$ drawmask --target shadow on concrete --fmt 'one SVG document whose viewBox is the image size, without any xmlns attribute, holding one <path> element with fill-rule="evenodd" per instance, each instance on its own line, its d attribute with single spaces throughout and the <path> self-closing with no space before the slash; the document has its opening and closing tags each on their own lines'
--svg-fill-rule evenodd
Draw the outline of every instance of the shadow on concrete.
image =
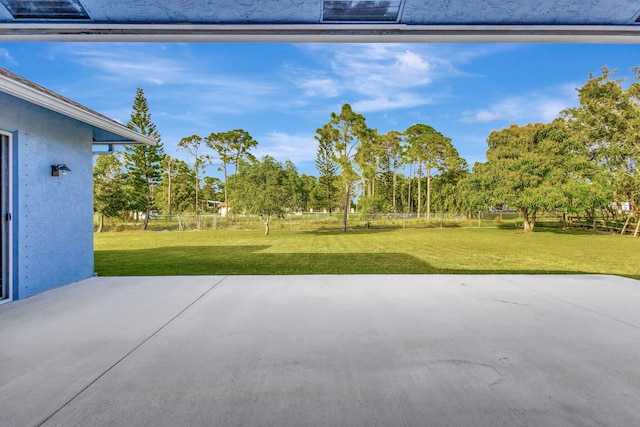
<svg viewBox="0 0 640 427">
<path fill-rule="evenodd" d="M 95 251 L 95 260 L 96 272 L 101 276 L 231 275 L 292 275 L 321 274 L 590 274 L 579 270 L 545 270 L 535 269 L 507 270 L 498 268 L 481 270 L 437 268 L 413 256 L 402 253 L 277 253 L 260 252 L 269 249 L 268 245 L 248 246 L 182 246 L 137 250 L 111 250 Z M 640 275 L 632 278 L 640 279 Z"/>
</svg>

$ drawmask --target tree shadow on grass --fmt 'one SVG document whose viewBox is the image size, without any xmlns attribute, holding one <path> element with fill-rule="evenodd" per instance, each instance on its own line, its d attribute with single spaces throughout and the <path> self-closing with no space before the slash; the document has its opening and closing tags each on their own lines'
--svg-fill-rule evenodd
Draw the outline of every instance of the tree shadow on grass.
<svg viewBox="0 0 640 427">
<path fill-rule="evenodd" d="M 546 233 L 562 235 L 581 236 L 590 236 L 606 234 L 612 234 L 607 232 L 599 232 L 595 233 L 591 230 L 581 229 L 563 229 L 560 227 L 547 227 L 539 226 L 541 227 L 536 227 L 534 233 Z"/>
<path fill-rule="evenodd" d="M 384 233 L 393 231 L 397 231 L 401 227 L 397 227 L 389 226 L 390 227 L 376 226 L 378 227 L 364 228 L 348 228 L 346 233 L 340 228 L 331 228 L 317 229 L 305 231 L 301 232 L 304 234 L 323 236 L 352 235 L 365 234 L 369 234 Z"/>
<path fill-rule="evenodd" d="M 508 270 L 497 268 L 486 270 L 460 269 L 449 269 L 435 267 L 415 257 L 402 253 L 268 253 L 260 252 L 267 249 L 269 245 L 255 246 L 193 246 L 167 247 L 138 250 L 101 250 L 95 252 L 95 262 L 96 272 L 102 276 L 163 276 L 186 275 L 296 275 L 319 274 L 590 274 L 580 271 L 568 270 L 534 269 Z M 640 275 L 627 277 L 640 279 Z"/>
</svg>

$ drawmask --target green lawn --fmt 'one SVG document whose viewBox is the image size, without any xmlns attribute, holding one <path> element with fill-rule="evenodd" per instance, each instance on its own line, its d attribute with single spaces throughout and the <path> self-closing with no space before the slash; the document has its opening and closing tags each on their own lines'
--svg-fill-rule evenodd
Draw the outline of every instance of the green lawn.
<svg viewBox="0 0 640 427">
<path fill-rule="evenodd" d="M 479 274 L 513 273 L 548 274 L 588 273 L 611 274 L 640 279 L 640 240 L 632 237 L 543 229 L 529 235 L 512 229 L 405 229 L 385 230 L 373 229 L 352 231 L 345 234 L 338 231 L 276 231 L 265 237 L 261 231 L 140 232 L 119 232 L 95 234 L 95 269 L 100 276 L 168 275 L 295 274 L 402 274 L 406 273 Z"/>
</svg>

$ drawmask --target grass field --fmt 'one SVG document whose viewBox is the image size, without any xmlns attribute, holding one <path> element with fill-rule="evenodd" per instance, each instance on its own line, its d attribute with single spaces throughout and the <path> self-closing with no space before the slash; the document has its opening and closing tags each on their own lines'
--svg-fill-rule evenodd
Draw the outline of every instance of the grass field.
<svg viewBox="0 0 640 427">
<path fill-rule="evenodd" d="M 512 229 L 401 229 L 389 230 L 372 229 L 351 231 L 345 234 L 338 231 L 277 231 L 266 237 L 259 231 L 140 232 L 103 233 L 95 235 L 95 269 L 100 276 L 171 275 L 371 274 L 499 274 L 504 273 L 549 274 L 591 273 L 620 275 L 640 280 L 640 240 L 631 237 L 544 229 L 529 235 Z"/>
</svg>

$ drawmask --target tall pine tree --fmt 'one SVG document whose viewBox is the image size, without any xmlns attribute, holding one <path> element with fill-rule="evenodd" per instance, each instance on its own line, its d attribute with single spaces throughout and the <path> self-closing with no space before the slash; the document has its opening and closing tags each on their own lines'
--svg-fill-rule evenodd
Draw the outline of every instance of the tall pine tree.
<svg viewBox="0 0 640 427">
<path fill-rule="evenodd" d="M 329 211 L 330 216 L 336 204 L 336 194 L 338 191 L 335 184 L 337 179 L 338 166 L 334 157 L 334 145 L 332 140 L 315 136 L 319 144 L 315 164 L 319 173 L 319 177 L 315 194 L 321 207 Z"/>
<path fill-rule="evenodd" d="M 127 127 L 156 140 L 157 144 L 152 146 L 144 145 L 127 146 L 124 157 L 128 180 L 134 190 L 133 201 L 133 209 L 145 212 L 142 229 L 147 230 L 150 212 L 154 207 L 154 189 L 160 182 L 163 172 L 161 163 L 165 156 L 155 124 L 151 120 L 148 105 L 142 88 L 138 87 Z"/>
</svg>

